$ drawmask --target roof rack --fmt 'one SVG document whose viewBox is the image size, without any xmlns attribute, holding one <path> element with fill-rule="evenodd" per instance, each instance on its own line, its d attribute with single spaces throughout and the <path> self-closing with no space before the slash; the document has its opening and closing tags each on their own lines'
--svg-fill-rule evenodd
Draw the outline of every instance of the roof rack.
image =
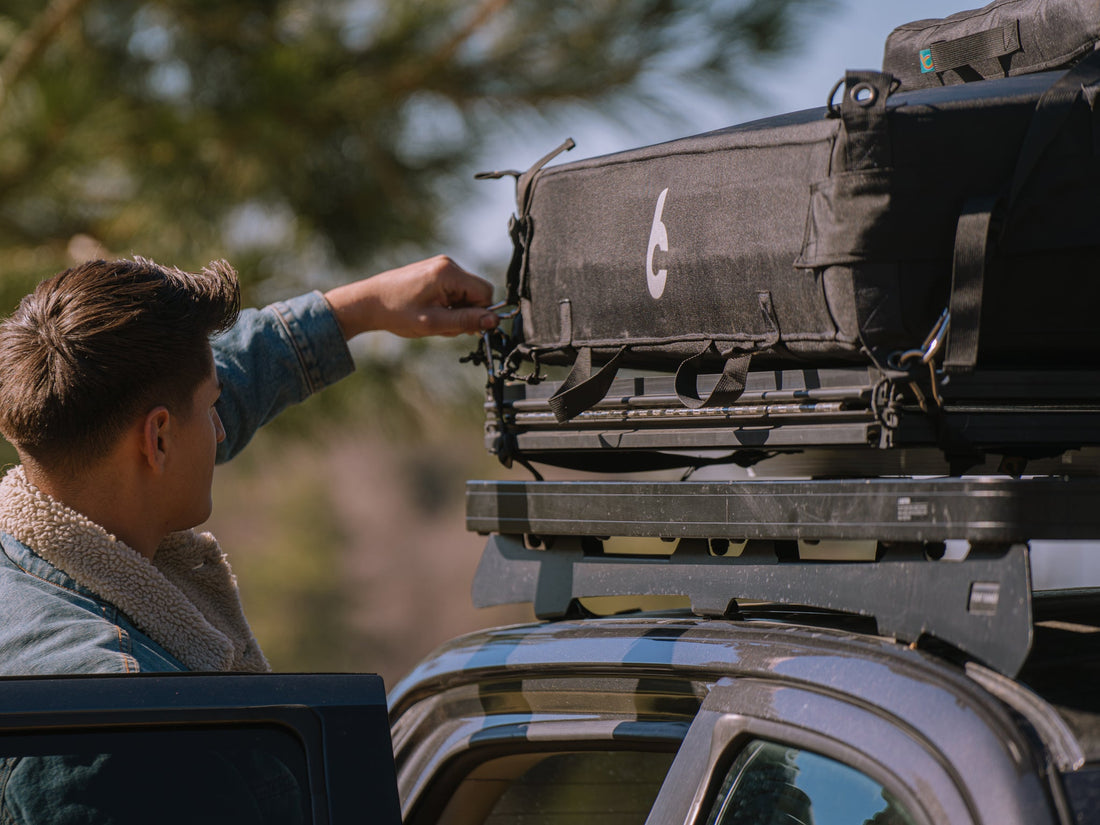
<svg viewBox="0 0 1100 825">
<path fill-rule="evenodd" d="M 692 611 L 705 617 L 736 614 L 738 600 L 758 600 L 843 611 L 873 617 L 880 632 L 914 644 L 929 636 L 945 642 L 1007 675 L 1016 676 L 1028 656 L 1032 639 L 1032 601 L 1028 541 L 1035 539 L 1092 539 L 1100 537 L 1100 480 L 1088 478 L 898 478 L 795 481 L 657 482 L 640 481 L 522 482 L 476 481 L 467 483 L 467 527 L 490 534 L 473 586 L 476 606 L 530 601 L 541 619 L 575 615 L 579 599 L 601 596 L 676 595 L 688 597 Z M 874 561 L 809 561 L 798 558 L 797 541 L 875 540 Z M 612 536 L 649 536 L 679 541 L 671 555 L 624 555 L 605 551 L 603 539 Z M 942 559 L 944 541 L 966 539 L 971 547 L 964 559 Z M 731 542 L 742 552 L 728 555 Z"/>
<path fill-rule="evenodd" d="M 898 450 L 923 448 L 940 453 L 940 465 L 928 471 L 956 474 L 976 465 L 983 454 L 1005 455 L 1034 460 L 1100 444 L 1100 372 L 1093 370 L 983 370 L 938 378 L 936 384 L 903 372 L 861 367 L 751 372 L 744 392 L 733 405 L 692 409 L 680 403 L 673 376 L 655 375 L 617 379 L 601 403 L 561 424 L 555 417 L 549 401 L 562 382 L 545 381 L 531 386 L 519 381 L 491 384 L 487 404 L 486 447 L 506 461 L 514 458 L 581 469 L 635 469 L 647 461 L 653 466 L 691 466 L 698 458 L 683 452 L 720 451 L 732 454 L 726 459 L 745 466 L 776 454 L 826 447 L 858 454 L 877 453 L 878 464 L 898 458 Z M 697 383 L 700 395 L 707 395 L 718 377 L 702 376 Z"/>
</svg>

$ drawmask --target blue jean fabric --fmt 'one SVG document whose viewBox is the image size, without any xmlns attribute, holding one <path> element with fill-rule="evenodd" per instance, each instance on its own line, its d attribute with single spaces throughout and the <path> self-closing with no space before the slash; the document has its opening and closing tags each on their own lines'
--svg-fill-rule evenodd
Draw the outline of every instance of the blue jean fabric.
<svg viewBox="0 0 1100 825">
<path fill-rule="evenodd" d="M 233 329 L 212 340 L 216 367 L 223 389 L 217 408 L 228 437 L 219 447 L 218 460 L 225 461 L 237 454 L 248 442 L 256 431 L 285 408 L 334 383 L 352 372 L 354 364 L 335 316 L 320 292 L 313 292 L 290 300 L 273 304 L 261 310 L 245 309 Z"/>
<path fill-rule="evenodd" d="M 12 537 L 0 531 L 0 675 L 179 671 L 187 669 L 152 639 L 138 630 L 120 610 L 97 596 Z M 245 310 L 233 328 L 212 341 L 216 367 L 224 389 L 217 407 L 228 437 L 219 447 L 220 462 L 232 457 L 246 445 L 256 430 L 282 410 L 352 372 L 353 363 L 337 321 L 321 294 L 316 292 L 260 309 Z"/>
</svg>

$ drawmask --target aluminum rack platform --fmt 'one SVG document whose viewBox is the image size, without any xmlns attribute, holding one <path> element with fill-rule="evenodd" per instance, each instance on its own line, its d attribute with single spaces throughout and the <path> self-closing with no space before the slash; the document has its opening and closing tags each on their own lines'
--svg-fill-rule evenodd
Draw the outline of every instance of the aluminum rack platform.
<svg viewBox="0 0 1100 825">
<path fill-rule="evenodd" d="M 941 478 L 730 482 L 468 482 L 467 487 L 467 528 L 490 535 L 474 583 L 474 603 L 480 606 L 530 601 L 539 617 L 551 619 L 575 614 L 581 599 L 602 596 L 683 595 L 697 615 L 736 616 L 738 599 L 830 609 L 875 618 L 879 633 L 917 644 L 931 636 L 1011 677 L 1018 673 L 1030 651 L 1033 629 L 1029 539 L 1100 539 L 1100 479 L 995 479 Z M 874 541 L 873 561 L 809 561 L 798 557 L 799 541 Z M 678 540 L 671 555 L 606 552 L 604 538 L 644 536 Z M 969 552 L 963 560 L 942 558 L 944 541 L 969 541 Z M 728 552 L 735 541 L 740 553 Z"/>
</svg>

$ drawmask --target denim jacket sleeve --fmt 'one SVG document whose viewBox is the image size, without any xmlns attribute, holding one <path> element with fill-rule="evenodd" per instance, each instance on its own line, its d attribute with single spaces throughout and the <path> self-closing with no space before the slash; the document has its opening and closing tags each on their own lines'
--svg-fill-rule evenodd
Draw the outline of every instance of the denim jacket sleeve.
<svg viewBox="0 0 1100 825">
<path fill-rule="evenodd" d="M 217 409 L 227 436 L 218 449 L 218 461 L 225 461 L 237 454 L 249 441 L 256 430 L 286 408 L 351 373 L 354 365 L 336 318 L 321 293 L 313 292 L 261 308 L 245 309 L 233 328 L 211 340 L 216 368 L 223 386 Z"/>
</svg>

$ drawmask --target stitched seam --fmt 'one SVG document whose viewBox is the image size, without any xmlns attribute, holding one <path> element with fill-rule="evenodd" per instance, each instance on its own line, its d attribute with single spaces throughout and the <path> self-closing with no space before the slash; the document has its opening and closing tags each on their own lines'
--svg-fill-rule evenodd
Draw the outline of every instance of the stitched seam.
<svg viewBox="0 0 1100 825">
<path fill-rule="evenodd" d="M 122 635 L 125 631 L 116 623 L 101 615 L 99 621 L 114 628 L 119 635 L 119 652 L 123 659 L 123 663 L 127 673 L 138 672 L 137 664 L 135 659 L 123 650 Z M 28 570 L 17 561 L 8 555 L 13 564 L 29 576 L 46 584 L 84 598 L 91 598 L 86 594 L 48 580 Z M 95 600 L 101 610 L 106 609 L 103 604 Z"/>
<path fill-rule="evenodd" d="M 29 570 L 9 555 L 8 556 L 9 560 L 19 569 L 33 578 L 46 584 L 84 598 L 90 598 L 88 594 L 62 584 L 47 579 Z"/>
<path fill-rule="evenodd" d="M 127 674 L 139 671 L 136 660 L 130 654 L 126 648 L 131 647 L 127 643 L 129 639 L 129 635 L 125 633 L 121 627 L 116 624 L 115 626 L 118 638 L 119 648 L 119 652 L 122 658 L 124 668 Z"/>
<path fill-rule="evenodd" d="M 276 317 L 289 338 L 310 393 L 314 393 L 318 391 L 315 385 L 304 354 L 295 335 L 292 330 L 290 323 L 284 315 L 284 310 L 290 310 L 281 302 L 272 306 Z"/>
</svg>

